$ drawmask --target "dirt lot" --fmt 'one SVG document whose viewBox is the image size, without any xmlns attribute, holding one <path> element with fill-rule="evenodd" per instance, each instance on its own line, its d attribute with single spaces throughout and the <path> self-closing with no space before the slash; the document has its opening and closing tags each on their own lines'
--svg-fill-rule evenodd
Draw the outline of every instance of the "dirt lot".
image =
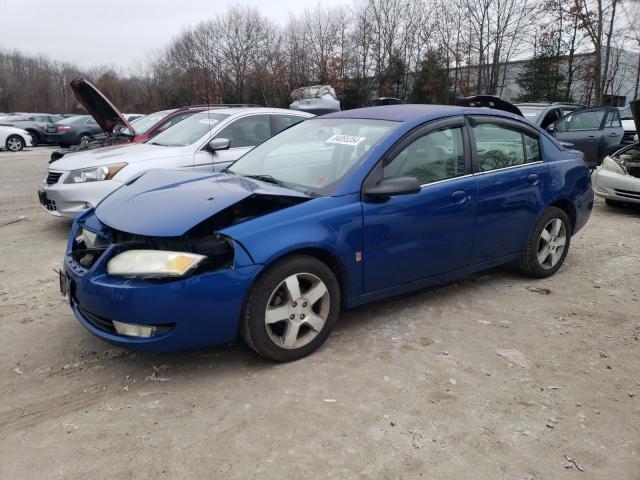
<svg viewBox="0 0 640 480">
<path fill-rule="evenodd" d="M 82 329 L 59 294 L 54 268 L 60 265 L 70 223 L 49 217 L 37 204 L 35 192 L 48 164 L 46 148 L 15 154 L 0 152 L 0 479 L 203 478 L 243 478 L 618 479 L 640 480 L 640 211 L 608 208 L 599 200 L 588 226 L 576 236 L 565 266 L 551 280 L 531 281 L 504 267 L 448 285 L 345 312 L 326 346 L 308 359 L 279 366 L 261 360 L 242 345 L 165 355 L 132 353 L 105 344 Z M 517 350 L 523 357 L 508 359 L 495 353 L 500 350 Z"/>
</svg>

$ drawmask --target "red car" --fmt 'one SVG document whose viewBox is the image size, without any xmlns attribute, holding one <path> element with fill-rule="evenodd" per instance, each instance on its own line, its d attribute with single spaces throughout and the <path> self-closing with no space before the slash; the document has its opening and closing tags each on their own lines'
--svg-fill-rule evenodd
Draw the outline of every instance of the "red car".
<svg viewBox="0 0 640 480">
<path fill-rule="evenodd" d="M 171 109 L 155 112 L 140 118 L 131 123 L 127 121 L 125 115 L 120 112 L 104 94 L 97 89 L 94 85 L 84 78 L 76 78 L 70 84 L 76 98 L 93 117 L 104 133 L 93 137 L 90 141 L 67 148 L 52 151 L 50 163 L 69 153 L 128 143 L 139 143 L 144 142 L 194 113 L 200 112 L 212 107 L 207 105 L 190 106 L 176 109 Z M 66 128 L 51 123 L 45 129 L 55 132 L 57 128 Z"/>
</svg>

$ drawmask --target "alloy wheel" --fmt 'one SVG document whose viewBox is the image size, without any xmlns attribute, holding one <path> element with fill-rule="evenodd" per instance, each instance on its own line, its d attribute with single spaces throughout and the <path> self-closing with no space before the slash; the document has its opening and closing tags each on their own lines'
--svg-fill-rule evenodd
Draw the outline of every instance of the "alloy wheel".
<svg viewBox="0 0 640 480">
<path fill-rule="evenodd" d="M 567 231 L 564 223 L 560 218 L 556 218 L 549 221 L 546 226 L 542 229 L 538 245 L 538 250 L 537 255 L 539 264 L 546 269 L 550 269 L 554 268 L 562 257 L 565 247 L 567 239 Z"/>
<path fill-rule="evenodd" d="M 330 296 L 326 285 L 318 276 L 308 273 L 298 273 L 288 277 L 277 286 L 270 296 L 265 313 L 265 323 L 267 332 L 271 340 L 277 345 L 286 349 L 298 349 L 310 343 L 323 329 L 328 318 L 330 310 Z"/>
<path fill-rule="evenodd" d="M 16 137 L 11 137 L 7 140 L 6 144 L 7 148 L 11 151 L 15 152 L 20 151 L 23 147 L 22 141 L 20 138 Z"/>
</svg>

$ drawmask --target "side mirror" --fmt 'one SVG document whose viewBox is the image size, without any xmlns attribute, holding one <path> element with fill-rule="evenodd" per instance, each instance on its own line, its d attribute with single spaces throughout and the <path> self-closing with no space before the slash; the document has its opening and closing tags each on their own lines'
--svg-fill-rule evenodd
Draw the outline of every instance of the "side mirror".
<svg viewBox="0 0 640 480">
<path fill-rule="evenodd" d="M 387 198 L 392 196 L 405 195 L 417 193 L 421 190 L 421 185 L 416 177 L 396 177 L 386 178 L 374 185 L 367 188 L 364 193 L 368 198 L 377 199 Z"/>
<path fill-rule="evenodd" d="M 552 123 L 546 127 L 546 129 L 549 133 L 553 133 L 555 129 L 555 123 Z"/>
<path fill-rule="evenodd" d="M 210 152 L 213 152 L 221 150 L 225 150 L 230 148 L 230 140 L 226 138 L 214 138 L 208 143 L 207 148 Z"/>
</svg>

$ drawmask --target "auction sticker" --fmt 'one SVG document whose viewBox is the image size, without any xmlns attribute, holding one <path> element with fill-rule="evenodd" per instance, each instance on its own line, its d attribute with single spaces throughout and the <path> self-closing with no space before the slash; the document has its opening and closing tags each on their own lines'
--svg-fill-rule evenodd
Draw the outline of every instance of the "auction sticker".
<svg viewBox="0 0 640 480">
<path fill-rule="evenodd" d="M 353 136 L 349 135 L 342 135 L 338 134 L 334 135 L 325 141 L 328 144 L 338 144 L 355 146 L 362 142 L 366 137 Z"/>
</svg>

